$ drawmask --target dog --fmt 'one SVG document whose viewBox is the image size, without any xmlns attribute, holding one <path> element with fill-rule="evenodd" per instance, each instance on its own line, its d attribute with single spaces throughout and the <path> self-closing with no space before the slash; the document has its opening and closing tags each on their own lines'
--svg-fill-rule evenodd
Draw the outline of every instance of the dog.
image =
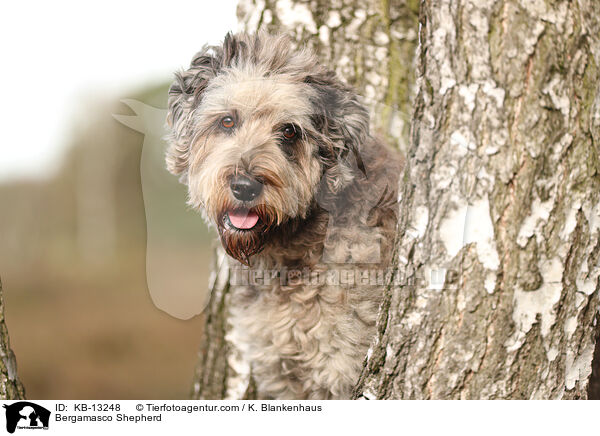
<svg viewBox="0 0 600 436">
<path fill-rule="evenodd" d="M 401 156 L 369 133 L 369 114 L 355 92 L 306 49 L 296 49 L 289 36 L 260 34 L 227 34 L 221 46 L 207 46 L 194 56 L 189 69 L 178 73 L 169 91 L 167 124 L 169 129 L 166 165 L 188 187 L 188 204 L 201 213 L 209 224 L 215 227 L 233 268 L 264 279 L 232 286 L 229 292 L 229 340 L 240 357 L 249 366 L 259 399 L 349 399 L 375 332 L 375 324 L 383 293 L 383 281 L 364 279 L 369 273 L 385 271 L 390 263 L 397 223 L 399 175 L 403 167 Z"/>
</svg>

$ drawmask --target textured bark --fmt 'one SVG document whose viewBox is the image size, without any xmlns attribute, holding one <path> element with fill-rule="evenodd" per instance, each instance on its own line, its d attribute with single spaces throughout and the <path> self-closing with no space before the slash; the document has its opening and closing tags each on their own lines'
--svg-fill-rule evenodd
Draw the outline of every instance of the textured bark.
<svg viewBox="0 0 600 436">
<path fill-rule="evenodd" d="M 415 3 L 398 1 L 370 3 L 275 0 L 243 0 L 238 11 L 245 29 L 283 30 L 316 49 L 321 58 L 362 93 L 372 110 L 374 127 L 407 151 L 407 167 L 402 184 L 396 274 L 387 288 L 376 335 L 354 395 L 358 398 L 587 398 L 597 329 L 600 240 L 600 171 L 599 12 L 596 1 L 490 0 L 430 0 L 422 2 L 418 27 L 414 20 Z M 238 370 L 226 340 L 227 272 L 213 289 L 193 398 L 253 397 L 251 377 Z M 411 102 L 413 53 L 417 28 L 419 32 L 416 96 Z M 410 142 L 406 140 L 406 112 L 412 112 Z"/>
<path fill-rule="evenodd" d="M 368 1 L 305 1 L 275 0 L 263 1 L 241 0 L 238 9 L 238 16 L 244 30 L 252 32 L 262 28 L 272 32 L 286 32 L 300 44 L 309 46 L 317 53 L 321 61 L 335 70 L 346 81 L 356 87 L 371 110 L 374 130 L 402 149 L 406 149 L 407 143 L 411 93 L 414 83 L 414 59 L 417 35 L 418 2 L 414 0 Z M 211 299 L 206 311 L 206 322 L 202 340 L 199 361 L 193 383 L 192 398 L 253 398 L 255 393 L 251 376 L 236 365 L 235 350 L 231 350 L 225 337 L 227 333 L 227 295 L 229 288 L 229 272 L 224 270 L 226 266 L 224 262 L 211 284 Z M 225 255 L 217 248 L 215 258 Z"/>
<path fill-rule="evenodd" d="M 596 338 L 596 346 L 593 359 L 592 370 L 592 374 L 590 378 L 590 382 L 588 392 L 588 399 L 593 400 L 600 400 L 600 345 L 599 336 L 597 333 Z"/>
<path fill-rule="evenodd" d="M 2 284 L 0 280 L 0 399 L 24 399 L 25 395 L 24 388 L 17 375 L 16 357 L 10 347 L 9 336 L 4 317 L 4 302 Z"/>
<path fill-rule="evenodd" d="M 600 107 L 597 34 L 599 13 L 597 4 L 590 1 L 434 0 L 422 3 L 417 94 L 401 209 L 398 280 L 389 286 L 374 345 L 356 391 L 357 398 L 586 398 L 597 330 L 600 229 L 599 191 Z"/>
<path fill-rule="evenodd" d="M 205 312 L 205 326 L 202 335 L 198 363 L 196 369 L 191 397 L 195 399 L 222 399 L 227 397 L 227 383 L 230 370 L 228 362 L 229 346 L 225 338 L 227 330 L 227 316 L 226 303 L 229 290 L 229 270 L 228 265 L 224 258 L 225 254 L 222 249 L 216 249 L 209 287 L 210 299 Z"/>
</svg>

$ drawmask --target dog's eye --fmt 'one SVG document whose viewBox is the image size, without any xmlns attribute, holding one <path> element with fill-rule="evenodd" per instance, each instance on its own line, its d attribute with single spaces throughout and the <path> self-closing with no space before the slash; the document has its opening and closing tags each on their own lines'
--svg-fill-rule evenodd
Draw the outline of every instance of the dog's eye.
<svg viewBox="0 0 600 436">
<path fill-rule="evenodd" d="M 297 132 L 295 126 L 291 124 L 287 124 L 282 130 L 282 134 L 284 138 L 285 139 L 289 141 L 289 140 L 293 140 L 297 136 Z"/>
<path fill-rule="evenodd" d="M 234 127 L 235 123 L 232 117 L 231 116 L 227 116 L 221 119 L 221 126 L 226 129 L 230 129 Z"/>
</svg>

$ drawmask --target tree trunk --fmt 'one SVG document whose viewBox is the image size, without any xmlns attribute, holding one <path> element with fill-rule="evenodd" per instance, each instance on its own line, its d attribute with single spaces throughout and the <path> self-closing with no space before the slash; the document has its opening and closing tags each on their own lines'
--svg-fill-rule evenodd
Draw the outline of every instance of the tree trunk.
<svg viewBox="0 0 600 436">
<path fill-rule="evenodd" d="M 24 399 L 25 395 L 24 388 L 17 375 L 16 357 L 10 347 L 9 336 L 4 317 L 4 302 L 2 284 L 0 280 L 0 399 L 6 399 L 10 400 L 19 399 Z"/>
<path fill-rule="evenodd" d="M 246 30 L 263 29 L 285 31 L 315 49 L 322 59 L 364 95 L 373 115 L 373 126 L 407 151 L 407 167 L 403 178 L 395 276 L 386 288 L 377 331 L 354 395 L 358 398 L 586 398 L 597 331 L 600 236 L 599 175 L 600 121 L 598 7 L 593 0 L 543 2 L 516 0 L 428 0 L 421 3 L 418 24 L 415 19 L 416 2 L 400 0 L 373 3 L 275 0 L 244 0 L 238 12 Z M 227 343 L 227 296 L 230 285 L 225 261 L 214 280 L 193 394 L 194 398 L 253 398 L 252 377 L 241 377 L 234 351 Z M 416 56 L 417 78 L 414 106 L 411 98 L 413 54 L 418 28 L 420 45 Z M 406 112 L 412 112 L 410 141 L 406 140 Z"/>
<path fill-rule="evenodd" d="M 586 398 L 597 331 L 600 226 L 599 189 L 600 103 L 597 41 L 590 39 L 592 29 L 598 30 L 598 6 L 592 15 L 592 1 L 555 1 L 433 0 L 422 3 L 417 96 L 401 206 L 398 279 L 386 289 L 386 304 L 379 321 L 378 333 L 356 391 L 356 398 Z"/>
</svg>

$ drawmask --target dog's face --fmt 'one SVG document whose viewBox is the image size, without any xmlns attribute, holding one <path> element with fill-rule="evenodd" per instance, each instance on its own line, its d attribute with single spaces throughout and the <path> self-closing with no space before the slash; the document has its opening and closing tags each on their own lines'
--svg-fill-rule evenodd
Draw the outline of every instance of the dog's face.
<svg viewBox="0 0 600 436">
<path fill-rule="evenodd" d="M 288 38 L 264 35 L 241 35 L 227 36 L 222 47 L 209 47 L 196 55 L 190 68 L 178 76 L 170 91 L 168 120 L 171 130 L 167 164 L 170 171 L 181 176 L 189 191 L 189 204 L 204 213 L 206 218 L 216 226 L 227 253 L 245 264 L 269 242 L 269 233 L 293 220 L 304 219 L 315 204 L 315 199 L 322 189 L 334 194 L 352 179 L 347 159 L 348 150 L 358 154 L 358 147 L 368 134 L 368 115 L 347 87 L 340 83 L 331 72 L 318 65 L 311 53 L 293 51 Z"/>
<path fill-rule="evenodd" d="M 322 166 L 315 143 L 309 139 L 313 133 L 310 121 L 311 105 L 308 97 L 309 85 L 285 80 L 279 77 L 267 78 L 240 71 L 221 75 L 209 83 L 195 116 L 196 137 L 190 158 L 187 177 L 190 204 L 197 208 L 203 208 L 210 220 L 216 224 L 224 245 L 231 254 L 244 259 L 259 251 L 266 241 L 270 229 L 283 224 L 292 217 L 305 217 L 322 174 Z"/>
</svg>

